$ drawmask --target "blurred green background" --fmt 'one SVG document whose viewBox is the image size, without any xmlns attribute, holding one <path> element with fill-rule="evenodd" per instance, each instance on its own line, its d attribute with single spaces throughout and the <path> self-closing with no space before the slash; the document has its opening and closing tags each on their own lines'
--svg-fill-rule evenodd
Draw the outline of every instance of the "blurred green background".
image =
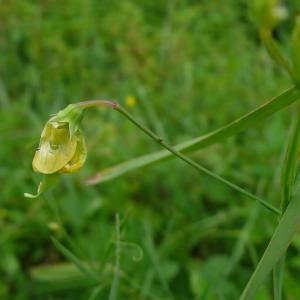
<svg viewBox="0 0 300 300">
<path fill-rule="evenodd" d="M 225 124 L 288 88 L 291 84 L 285 74 L 273 63 L 260 43 L 245 0 L 159 1 L 110 0 L 36 1 L 0 0 L 0 7 L 0 294 L 0 299 L 44 299 L 108 299 L 114 279 L 116 214 L 120 215 L 121 227 L 120 279 L 117 299 L 237 299 L 262 253 L 274 229 L 277 220 L 257 204 L 198 173 L 177 159 L 134 171 L 112 181 L 94 186 L 85 186 L 83 180 L 97 171 L 128 159 L 160 149 L 156 144 L 120 115 L 108 109 L 94 109 L 87 112 L 83 126 L 88 146 L 88 161 L 78 174 L 62 176 L 58 185 L 41 199 L 31 200 L 23 197 L 23 192 L 34 192 L 41 177 L 31 170 L 31 162 L 43 125 L 51 115 L 70 103 L 91 99 L 116 99 L 146 125 L 173 144 L 204 134 Z M 193 158 L 212 170 L 277 205 L 281 164 L 289 128 L 291 107 L 247 131 L 222 143 L 193 154 Z M 284 284 L 285 299 L 299 299 L 300 238 L 296 238 L 289 252 Z M 57 249 L 51 241 L 52 235 L 83 261 L 92 263 L 101 277 L 100 288 Z M 291 0 L 286 2 L 290 16 L 275 33 L 285 53 L 289 51 L 289 35 L 296 15 L 300 10 L 299 0 Z M 272 299 L 271 284 L 267 282 L 255 299 Z"/>
</svg>

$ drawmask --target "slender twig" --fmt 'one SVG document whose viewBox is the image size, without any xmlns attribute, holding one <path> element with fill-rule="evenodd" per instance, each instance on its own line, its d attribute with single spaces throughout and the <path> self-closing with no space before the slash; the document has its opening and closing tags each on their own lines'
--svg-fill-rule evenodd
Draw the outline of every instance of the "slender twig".
<svg viewBox="0 0 300 300">
<path fill-rule="evenodd" d="M 277 64 L 282 66 L 286 71 L 294 82 L 297 83 L 298 81 L 297 77 L 292 67 L 289 62 L 282 54 L 279 48 L 272 35 L 272 34 L 271 30 L 267 29 L 261 29 L 259 33 L 262 41 L 268 52 L 270 56 Z"/>
<path fill-rule="evenodd" d="M 220 176 L 207 169 L 191 159 L 175 149 L 164 141 L 163 139 L 141 124 L 123 108 L 117 103 L 112 101 L 106 100 L 91 100 L 78 103 L 82 108 L 85 108 L 93 106 L 102 105 L 109 105 L 124 116 L 146 134 L 153 139 L 170 152 L 197 170 L 204 173 L 218 181 L 219 181 L 236 191 L 237 191 L 251 199 L 255 200 L 274 213 L 280 216 L 281 211 L 262 199 L 240 187 L 232 183 Z"/>
<path fill-rule="evenodd" d="M 95 106 L 109 106 L 113 108 L 117 108 L 119 105 L 119 104 L 111 100 L 86 100 L 86 101 L 75 103 L 78 105 L 83 108 L 87 108 Z"/>
</svg>

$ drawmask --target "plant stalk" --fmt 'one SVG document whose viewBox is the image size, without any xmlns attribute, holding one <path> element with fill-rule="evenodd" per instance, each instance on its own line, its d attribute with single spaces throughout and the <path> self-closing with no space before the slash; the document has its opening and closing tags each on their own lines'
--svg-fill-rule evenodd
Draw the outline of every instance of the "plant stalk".
<svg viewBox="0 0 300 300">
<path fill-rule="evenodd" d="M 268 52 L 270 56 L 276 63 L 284 68 L 294 82 L 297 83 L 298 81 L 297 77 L 295 73 L 288 60 L 282 55 L 280 50 L 278 46 L 274 40 L 272 36 L 272 31 L 268 29 L 261 29 L 259 33 L 262 41 Z"/>
<path fill-rule="evenodd" d="M 220 176 L 207 169 L 183 154 L 171 146 L 167 143 L 160 137 L 144 126 L 140 123 L 123 108 L 117 103 L 109 100 L 90 100 L 78 103 L 82 108 L 86 108 L 94 106 L 102 105 L 106 105 L 110 106 L 124 116 L 146 134 L 170 152 L 174 155 L 188 164 L 200 172 L 204 173 L 209 176 L 222 183 L 234 190 L 253 200 L 257 201 L 266 208 L 277 215 L 281 215 L 281 211 L 272 205 L 265 201 L 261 199 L 257 196 L 234 184 Z"/>
</svg>

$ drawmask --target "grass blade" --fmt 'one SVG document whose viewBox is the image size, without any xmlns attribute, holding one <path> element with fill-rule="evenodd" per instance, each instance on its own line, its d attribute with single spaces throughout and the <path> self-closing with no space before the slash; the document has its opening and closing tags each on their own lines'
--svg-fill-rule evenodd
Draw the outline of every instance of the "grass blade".
<svg viewBox="0 0 300 300">
<path fill-rule="evenodd" d="M 246 129 L 263 120 L 286 107 L 300 98 L 300 90 L 294 87 L 288 90 L 282 94 L 261 105 L 247 114 L 235 120 L 227 125 L 207 134 L 177 145 L 174 148 L 178 151 L 185 153 L 196 151 L 221 141 Z M 160 151 L 138 157 L 122 163 L 101 171 L 91 178 L 87 180 L 87 184 L 95 184 L 111 180 L 128 172 L 133 170 L 159 162 L 169 158 L 175 157 L 167 150 Z"/>
<path fill-rule="evenodd" d="M 274 299 L 279 300 L 282 298 L 282 285 L 285 253 L 294 235 L 298 230 L 300 222 L 300 200 L 299 195 L 294 195 L 294 190 L 300 146 L 300 124 L 299 113 L 296 114 L 296 120 L 291 133 L 288 144 L 284 166 L 283 166 L 281 187 L 282 191 L 281 199 L 283 215 L 271 240 L 255 271 L 249 281 L 240 299 L 241 300 L 249 300 L 253 298 L 256 291 L 270 271 L 274 268 L 273 279 Z"/>
<path fill-rule="evenodd" d="M 120 253 L 121 249 L 120 242 L 120 223 L 119 216 L 120 215 L 116 214 L 116 240 L 115 265 L 114 276 L 110 292 L 109 296 L 109 300 L 116 300 L 117 298 L 119 285 L 120 275 Z"/>
<path fill-rule="evenodd" d="M 87 300 L 96 300 L 100 293 L 103 289 L 103 285 L 100 285 L 95 288 L 94 289 L 89 297 L 89 299 Z"/>
<path fill-rule="evenodd" d="M 180 159 L 198 171 L 203 173 L 212 178 L 235 190 L 251 199 L 257 201 L 272 212 L 278 215 L 281 215 L 281 211 L 267 202 L 261 199 L 255 195 L 236 185 L 207 169 L 175 149 L 165 142 L 163 139 L 141 124 L 124 109 L 118 105 L 115 109 L 129 120 L 141 130 L 158 143 L 165 148 L 172 154 Z"/>
<path fill-rule="evenodd" d="M 155 248 L 155 246 L 153 242 L 153 238 L 151 228 L 149 223 L 146 219 L 144 222 L 145 235 L 144 244 L 145 249 L 148 254 L 149 258 L 150 258 L 153 265 L 153 267 L 163 288 L 169 297 L 166 299 L 174 299 L 171 288 L 170 287 L 163 271 L 162 270 L 160 261 L 159 256 Z"/>
<path fill-rule="evenodd" d="M 69 250 L 64 246 L 56 239 L 53 236 L 51 239 L 56 248 L 68 259 L 75 264 L 80 271 L 89 277 L 90 277 L 96 281 L 99 281 L 99 279 L 97 275 L 88 268 L 86 266 L 83 262 L 82 263 L 78 257 L 77 257 Z"/>
<path fill-rule="evenodd" d="M 297 77 L 295 73 L 288 60 L 282 55 L 276 42 L 273 37 L 272 30 L 267 30 L 261 29 L 260 32 L 260 36 L 262 41 L 270 56 L 276 63 L 284 68 L 287 72 L 293 81 L 297 82 Z"/>
<path fill-rule="evenodd" d="M 108 100 L 88 100 L 77 104 L 82 108 L 86 108 L 99 105 L 109 105 L 132 123 L 139 129 L 167 150 L 172 156 L 172 154 L 180 159 L 198 171 L 205 174 L 210 177 L 220 182 L 234 190 L 248 197 L 249 198 L 257 201 L 272 212 L 278 215 L 281 215 L 281 211 L 267 202 L 261 199 L 255 195 L 236 185 L 218 175 L 197 163 L 176 149 L 171 146 L 167 143 L 160 137 L 153 132 L 142 124 L 137 120 L 128 112 L 122 107 L 116 103 L 112 101 Z"/>
<path fill-rule="evenodd" d="M 247 284 L 239 300 L 251 300 L 255 296 L 256 292 L 260 286 L 264 281 L 275 265 L 279 260 L 285 252 L 290 244 L 294 236 L 297 232 L 300 224 L 300 199 L 299 194 L 290 202 L 277 227 L 262 257 L 250 279 Z"/>
<path fill-rule="evenodd" d="M 295 182 L 297 171 L 298 160 L 300 147 L 300 125 L 299 112 L 294 117 L 294 119 L 286 153 L 285 161 L 282 169 L 281 188 L 281 207 L 283 212 L 284 212 L 288 204 L 294 196 L 295 186 Z M 285 259 L 285 253 L 283 255 L 275 266 L 273 270 L 273 284 L 274 300 L 281 300 L 282 298 L 283 275 L 284 271 Z"/>
<path fill-rule="evenodd" d="M 246 247 L 249 242 L 250 236 L 251 236 L 251 232 L 259 215 L 259 206 L 253 206 L 249 212 L 247 219 L 244 226 L 241 231 L 240 237 L 236 243 L 236 244 L 232 252 L 232 254 L 228 262 L 228 264 L 225 271 L 226 276 L 230 276 L 231 274 L 242 257 Z"/>
<path fill-rule="evenodd" d="M 295 121 L 292 127 L 291 135 L 290 136 L 286 154 L 285 162 L 283 167 L 282 176 L 282 193 L 281 206 L 284 212 L 284 210 L 293 196 L 294 191 L 298 160 L 299 156 L 300 148 L 300 117 L 299 113 L 295 115 Z"/>
<path fill-rule="evenodd" d="M 283 279 L 285 260 L 285 253 L 276 264 L 273 270 L 273 286 L 274 300 L 282 300 L 282 293 Z"/>
</svg>

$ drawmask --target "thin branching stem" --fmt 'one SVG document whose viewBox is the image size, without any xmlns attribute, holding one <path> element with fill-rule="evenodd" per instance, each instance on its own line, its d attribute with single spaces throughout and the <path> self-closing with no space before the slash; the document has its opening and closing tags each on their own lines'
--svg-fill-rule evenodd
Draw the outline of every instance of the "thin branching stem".
<svg viewBox="0 0 300 300">
<path fill-rule="evenodd" d="M 272 35 L 272 31 L 268 29 L 261 29 L 260 31 L 260 35 L 261 39 L 269 54 L 276 63 L 284 68 L 294 82 L 297 83 L 298 81 L 297 77 L 290 63 L 282 54 L 279 48 Z"/>
<path fill-rule="evenodd" d="M 272 205 L 257 196 L 234 184 L 204 167 L 199 164 L 175 149 L 167 143 L 160 137 L 147 128 L 138 121 L 123 108 L 117 103 L 109 100 L 88 100 L 77 104 L 84 108 L 101 105 L 109 105 L 124 116 L 141 130 L 158 143 L 170 152 L 197 170 L 205 174 L 226 185 L 232 189 L 236 191 L 253 200 L 255 200 L 274 213 L 280 216 L 281 211 Z"/>
<path fill-rule="evenodd" d="M 117 108 L 119 105 L 119 104 L 111 100 L 85 100 L 87 101 L 79 102 L 76 104 L 83 108 L 87 108 L 95 106 L 109 106 L 113 108 Z"/>
</svg>

